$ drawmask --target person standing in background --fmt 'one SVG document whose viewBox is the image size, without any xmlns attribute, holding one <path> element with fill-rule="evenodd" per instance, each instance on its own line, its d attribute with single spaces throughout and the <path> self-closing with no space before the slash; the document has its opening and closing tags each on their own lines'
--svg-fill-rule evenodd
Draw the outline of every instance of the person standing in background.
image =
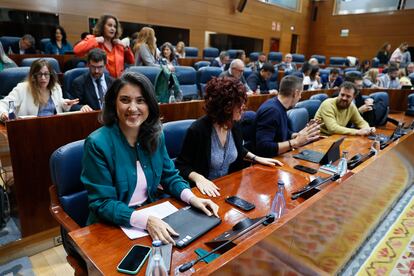
<svg viewBox="0 0 414 276">
<path fill-rule="evenodd" d="M 156 42 L 155 32 L 152 28 L 148 27 L 143 27 L 140 31 L 137 39 L 133 48 L 135 55 L 135 66 L 159 66 L 158 60 L 159 56 L 157 47 Z"/>
<path fill-rule="evenodd" d="M 376 57 L 378 58 L 380 64 L 384 64 L 382 65 L 388 64 L 389 58 L 390 60 L 390 56 L 391 44 L 387 42 L 383 44 L 383 45 L 378 52 Z"/>
</svg>

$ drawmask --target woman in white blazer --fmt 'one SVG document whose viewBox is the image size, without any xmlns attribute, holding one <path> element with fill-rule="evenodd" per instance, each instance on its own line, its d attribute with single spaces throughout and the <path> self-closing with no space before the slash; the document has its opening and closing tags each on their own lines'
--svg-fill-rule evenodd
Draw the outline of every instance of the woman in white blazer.
<svg viewBox="0 0 414 276">
<path fill-rule="evenodd" d="M 77 99 L 71 100 L 63 98 L 62 91 L 57 79 L 57 77 L 50 64 L 45 59 L 38 59 L 32 63 L 27 79 L 23 82 L 18 84 L 4 99 L 0 100 L 0 120 L 5 121 L 9 119 L 9 102 L 13 100 L 15 108 L 15 114 L 17 117 L 30 115 L 39 116 L 46 116 L 53 115 L 57 113 L 61 113 L 70 109 L 72 105 L 76 104 L 80 101 Z"/>
</svg>

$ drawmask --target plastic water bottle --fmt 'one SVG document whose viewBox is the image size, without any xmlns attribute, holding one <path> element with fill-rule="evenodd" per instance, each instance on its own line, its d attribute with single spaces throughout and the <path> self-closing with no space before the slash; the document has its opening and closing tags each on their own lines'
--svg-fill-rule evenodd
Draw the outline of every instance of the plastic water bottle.
<svg viewBox="0 0 414 276">
<path fill-rule="evenodd" d="M 172 88 L 170 91 L 169 103 L 175 103 L 176 101 L 175 94 L 174 96 L 174 91 Z"/>
<path fill-rule="evenodd" d="M 261 85 L 257 85 L 257 88 L 255 92 L 256 94 L 260 94 L 261 93 L 260 86 Z"/>
<path fill-rule="evenodd" d="M 152 243 L 152 257 L 148 266 L 148 267 L 147 271 L 149 271 L 149 276 L 166 276 L 168 275 L 167 270 L 162 257 L 161 252 L 161 248 L 162 242 L 159 240 L 154 240 Z"/>
<path fill-rule="evenodd" d="M 343 155 L 339 162 L 338 167 L 338 172 L 341 177 L 345 175 L 347 172 L 347 153 L 348 153 L 347 151 L 343 151 Z"/>
<path fill-rule="evenodd" d="M 9 101 L 9 103 L 8 116 L 9 120 L 13 120 L 16 119 L 15 110 L 14 101 Z"/>
<path fill-rule="evenodd" d="M 278 183 L 278 190 L 273 200 L 271 208 L 271 213 L 273 213 L 275 217 L 275 220 L 279 219 L 285 212 L 286 205 L 286 201 L 284 195 L 284 191 L 285 187 L 284 186 L 284 182 L 281 180 L 279 180 Z"/>
<path fill-rule="evenodd" d="M 380 139 L 378 135 L 377 135 L 371 146 L 371 152 L 373 152 L 375 156 L 376 155 L 379 153 L 380 149 Z"/>
</svg>

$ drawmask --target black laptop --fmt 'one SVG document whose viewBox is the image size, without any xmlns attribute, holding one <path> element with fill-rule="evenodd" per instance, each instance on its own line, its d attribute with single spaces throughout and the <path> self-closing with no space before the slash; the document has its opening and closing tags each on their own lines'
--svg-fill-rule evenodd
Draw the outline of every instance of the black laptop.
<svg viewBox="0 0 414 276">
<path fill-rule="evenodd" d="M 185 247 L 193 241 L 207 232 L 221 223 L 221 219 L 214 216 L 208 216 L 203 212 L 191 206 L 187 206 L 168 216 L 162 220 L 168 223 L 179 235 L 178 237 L 172 236 L 176 243 L 176 247 L 181 248 Z"/>
<path fill-rule="evenodd" d="M 340 146 L 345 138 L 346 137 L 341 137 L 341 138 L 334 142 L 330 147 L 326 153 L 323 153 L 311 150 L 302 150 L 300 153 L 293 156 L 295 158 L 316 163 L 323 165 L 327 164 L 331 162 L 334 162 L 340 158 Z"/>
</svg>

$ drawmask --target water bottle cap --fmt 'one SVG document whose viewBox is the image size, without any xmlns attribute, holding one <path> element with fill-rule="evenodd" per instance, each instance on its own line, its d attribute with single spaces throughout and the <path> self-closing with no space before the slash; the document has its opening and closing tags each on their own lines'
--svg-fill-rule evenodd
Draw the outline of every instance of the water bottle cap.
<svg viewBox="0 0 414 276">
<path fill-rule="evenodd" d="M 152 246 L 155 247 L 160 247 L 162 245 L 162 241 L 158 240 L 154 240 L 152 243 Z"/>
<path fill-rule="evenodd" d="M 285 185 L 283 181 L 284 180 L 278 180 L 278 185 L 280 186 L 284 186 Z"/>
</svg>

